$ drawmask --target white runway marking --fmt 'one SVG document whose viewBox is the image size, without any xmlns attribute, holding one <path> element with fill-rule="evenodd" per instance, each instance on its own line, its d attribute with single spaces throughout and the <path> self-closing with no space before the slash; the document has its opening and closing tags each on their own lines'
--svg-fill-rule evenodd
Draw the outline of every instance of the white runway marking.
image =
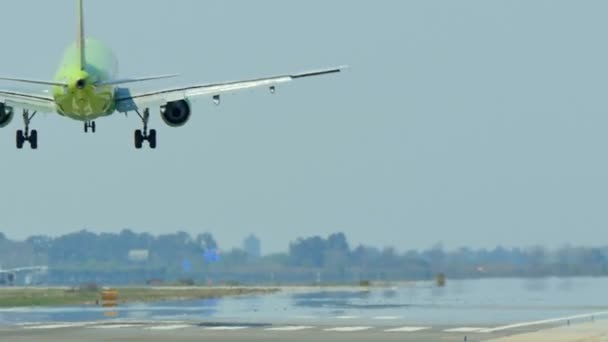
<svg viewBox="0 0 608 342">
<path fill-rule="evenodd" d="M 342 316 L 337 316 L 334 318 L 339 319 L 355 319 L 360 317 L 358 316 L 353 316 L 346 315 Z"/>
<path fill-rule="evenodd" d="M 331 332 L 354 332 L 363 331 L 371 329 L 371 327 L 367 326 L 355 326 L 351 327 L 339 327 L 324 329 L 324 331 Z"/>
<path fill-rule="evenodd" d="M 430 329 L 430 327 L 401 327 L 399 328 L 395 328 L 384 330 L 384 332 L 415 332 L 419 331 L 426 330 Z"/>
<path fill-rule="evenodd" d="M 233 331 L 246 329 L 249 327 L 245 326 L 218 326 L 214 327 L 206 327 L 205 330 L 216 331 Z"/>
<path fill-rule="evenodd" d="M 23 328 L 25 329 L 50 329 L 69 328 L 82 327 L 87 325 L 87 323 L 61 323 L 59 324 L 51 324 L 45 325 L 27 326 Z"/>
<path fill-rule="evenodd" d="M 99 329 L 119 329 L 124 328 L 139 327 L 142 325 L 132 324 L 108 324 L 110 325 L 106 325 L 92 326 L 88 328 Z"/>
<path fill-rule="evenodd" d="M 398 320 L 404 318 L 401 316 L 377 316 L 372 318 L 375 320 Z"/>
<path fill-rule="evenodd" d="M 480 332 L 480 331 L 485 329 L 486 328 L 472 327 L 463 327 L 459 328 L 455 328 L 449 329 L 444 330 L 444 332 L 452 333 L 463 332 L 461 333 L 468 332 Z"/>
<path fill-rule="evenodd" d="M 146 330 L 165 331 L 182 329 L 190 327 L 192 327 L 192 325 L 182 324 L 175 324 L 173 325 L 167 325 L 150 327 L 146 328 Z"/>
<path fill-rule="evenodd" d="M 267 331 L 278 331 L 287 332 L 298 331 L 315 328 L 311 326 L 286 326 L 284 327 L 277 327 L 264 329 Z"/>
<path fill-rule="evenodd" d="M 608 315 L 608 311 L 577 315 L 543 320 L 524 322 L 518 323 L 492 328 L 480 330 L 477 332 L 484 333 L 489 333 L 506 330 L 524 327 L 528 327 L 538 325 L 549 324 L 568 321 L 568 320 L 587 319 L 598 316 L 603 316 Z"/>
</svg>

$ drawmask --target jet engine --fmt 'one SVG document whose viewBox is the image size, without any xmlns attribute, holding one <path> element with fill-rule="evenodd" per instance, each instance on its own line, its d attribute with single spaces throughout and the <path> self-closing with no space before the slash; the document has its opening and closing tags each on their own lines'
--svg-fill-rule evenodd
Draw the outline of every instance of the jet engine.
<svg viewBox="0 0 608 342">
<path fill-rule="evenodd" d="M 14 111 L 12 107 L 7 107 L 4 103 L 0 103 L 0 128 L 3 128 L 10 124 L 13 119 L 14 115 Z"/>
<path fill-rule="evenodd" d="M 169 102 L 161 107 L 161 116 L 163 120 L 168 126 L 175 127 L 180 127 L 186 124 L 190 117 L 191 113 L 191 107 L 187 100 L 179 100 L 177 101 Z"/>
</svg>

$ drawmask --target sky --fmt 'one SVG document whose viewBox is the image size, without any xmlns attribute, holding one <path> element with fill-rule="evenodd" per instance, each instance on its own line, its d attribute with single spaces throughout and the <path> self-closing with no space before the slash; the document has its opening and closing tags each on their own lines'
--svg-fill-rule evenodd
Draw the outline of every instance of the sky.
<svg viewBox="0 0 608 342">
<path fill-rule="evenodd" d="M 131 137 L 141 124 L 137 117 L 120 115 L 98 120 L 96 135 L 84 135 L 81 123 L 50 114 L 36 118 L 31 126 L 39 131 L 39 151 L 15 150 L 14 135 L 23 124 L 17 119 L 0 131 L 2 163 L 1 231 L 17 240 L 36 233 L 54 236 L 83 229 L 99 232 L 118 232 L 124 228 L 161 234 L 181 230 L 192 233 L 211 232 L 224 248 L 239 246 L 247 235 L 255 232 L 262 240 L 264 253 L 282 251 L 296 237 L 345 232 L 351 243 L 395 247 L 400 250 L 428 247 L 440 241 L 446 248 L 509 246 L 605 245 L 608 240 L 608 100 L 608 46 L 606 42 L 608 1 L 515 0 L 321 1 L 85 0 L 87 35 L 107 42 L 119 59 L 122 78 L 177 73 L 182 77 L 144 85 L 148 88 L 242 79 L 347 64 L 351 68 L 343 74 L 298 81 L 279 87 L 275 96 L 263 89 L 226 95 L 218 108 L 207 97 L 194 103 L 192 120 L 182 129 L 164 126 L 156 108 L 150 125 L 158 130 L 159 149 L 135 151 Z M 76 0 L 3 0 L 2 40 L 1 76 L 52 79 L 65 47 L 76 39 Z M 2 82 L 0 89 L 15 87 Z"/>
</svg>

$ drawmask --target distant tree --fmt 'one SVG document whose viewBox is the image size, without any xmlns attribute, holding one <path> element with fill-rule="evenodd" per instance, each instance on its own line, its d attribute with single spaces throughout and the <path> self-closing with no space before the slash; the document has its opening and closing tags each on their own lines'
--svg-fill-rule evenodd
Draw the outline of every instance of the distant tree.
<svg viewBox="0 0 608 342">
<path fill-rule="evenodd" d="M 331 235 L 330 235 L 327 240 L 325 248 L 329 250 L 348 252 L 350 251 L 350 248 L 346 238 L 345 234 L 341 233 L 336 233 Z"/>
<path fill-rule="evenodd" d="M 236 266 L 245 264 L 248 258 L 248 257 L 247 253 L 243 250 L 241 249 L 235 248 L 230 251 L 231 252 L 225 253 L 223 253 L 220 263 L 230 266 Z"/>
<path fill-rule="evenodd" d="M 40 235 L 34 235 L 36 236 L 27 237 L 26 242 L 32 246 L 35 252 L 40 253 L 48 253 L 51 247 L 53 240 L 51 237 Z"/>
<path fill-rule="evenodd" d="M 394 247 L 387 247 L 382 250 L 380 255 L 376 258 L 374 263 L 376 267 L 388 268 L 392 268 L 397 267 L 402 263 L 399 256 Z"/>
<path fill-rule="evenodd" d="M 210 233 L 201 233 L 203 234 L 198 234 L 196 238 L 196 242 L 203 250 L 216 249 L 218 248 L 218 244 Z"/>
<path fill-rule="evenodd" d="M 325 240 L 318 236 L 307 238 L 299 238 L 296 242 L 290 243 L 289 252 L 292 264 L 297 266 L 314 267 L 322 267 L 324 258 L 325 246 Z"/>
<path fill-rule="evenodd" d="M 368 253 L 368 251 L 366 247 L 362 245 L 359 245 L 352 251 L 351 256 L 351 260 L 352 264 L 362 268 L 364 268 L 368 265 L 370 257 Z"/>
</svg>

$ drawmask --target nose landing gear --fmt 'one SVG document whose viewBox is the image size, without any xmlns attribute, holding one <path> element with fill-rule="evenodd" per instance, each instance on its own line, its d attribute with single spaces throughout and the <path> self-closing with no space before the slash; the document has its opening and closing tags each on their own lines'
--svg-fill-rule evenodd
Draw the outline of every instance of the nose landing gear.
<svg viewBox="0 0 608 342">
<path fill-rule="evenodd" d="M 157 133 L 155 129 L 148 130 L 148 124 L 150 115 L 147 107 L 141 115 L 138 110 L 136 112 L 141 119 L 143 123 L 143 130 L 139 129 L 135 131 L 134 136 L 134 143 L 136 149 L 142 149 L 144 141 L 148 141 L 149 145 L 151 149 L 156 149 L 157 145 Z"/>
<path fill-rule="evenodd" d="M 25 129 L 23 130 L 17 130 L 16 135 L 16 145 L 17 149 L 23 149 L 25 142 L 29 142 L 31 149 L 36 150 L 38 147 L 38 137 L 37 130 L 31 130 L 30 132 L 29 126 L 32 120 L 38 112 L 35 111 L 30 115 L 28 110 L 23 110 L 23 118 Z"/>
<path fill-rule="evenodd" d="M 89 132 L 89 128 L 93 134 L 94 133 L 96 132 L 96 125 L 95 121 L 86 121 L 84 124 L 84 132 L 87 133 Z"/>
</svg>

